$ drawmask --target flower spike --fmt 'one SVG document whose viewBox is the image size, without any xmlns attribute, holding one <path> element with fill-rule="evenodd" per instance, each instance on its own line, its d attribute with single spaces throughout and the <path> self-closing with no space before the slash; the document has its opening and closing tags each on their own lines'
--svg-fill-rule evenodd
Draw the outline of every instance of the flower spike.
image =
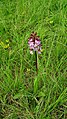
<svg viewBox="0 0 67 119">
<path fill-rule="evenodd" d="M 37 33 L 32 32 L 29 39 L 28 38 L 28 42 L 30 49 L 30 54 L 33 54 L 33 51 L 37 51 L 38 54 L 41 54 L 41 42 L 39 36 L 37 36 Z"/>
</svg>

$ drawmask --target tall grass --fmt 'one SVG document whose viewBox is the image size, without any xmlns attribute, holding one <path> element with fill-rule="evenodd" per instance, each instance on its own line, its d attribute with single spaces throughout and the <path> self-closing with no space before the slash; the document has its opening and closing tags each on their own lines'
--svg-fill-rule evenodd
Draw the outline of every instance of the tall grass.
<svg viewBox="0 0 67 119">
<path fill-rule="evenodd" d="M 0 84 L 1 91 L 0 94 L 0 105 L 1 119 L 66 119 L 67 117 L 67 111 L 66 113 L 67 105 L 67 100 L 66 95 L 67 89 L 66 84 L 67 86 L 66 73 L 66 51 L 67 45 L 66 37 L 67 39 L 66 28 L 66 24 L 67 20 L 66 17 L 67 9 L 67 5 L 66 7 L 67 1 L 65 0 L 0 0 L 0 62 L 1 66 L 0 71 L 0 79 L 1 77 Z M 36 74 L 35 59 L 35 55 L 30 55 L 28 45 L 28 39 L 32 31 L 35 31 L 40 37 L 42 45 L 42 51 L 41 55 L 38 56 L 38 62 L 39 68 L 38 75 Z"/>
</svg>

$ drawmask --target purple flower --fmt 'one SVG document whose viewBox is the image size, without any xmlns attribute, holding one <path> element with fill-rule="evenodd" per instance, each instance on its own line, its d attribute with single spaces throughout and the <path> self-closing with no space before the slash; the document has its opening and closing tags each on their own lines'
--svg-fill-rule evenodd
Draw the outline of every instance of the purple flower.
<svg viewBox="0 0 67 119">
<path fill-rule="evenodd" d="M 41 55 L 41 42 L 39 38 L 39 36 L 37 36 L 37 33 L 32 32 L 29 39 L 28 38 L 28 42 L 30 49 L 30 54 L 33 54 L 33 51 L 37 51 L 39 55 L 40 53 Z"/>
</svg>

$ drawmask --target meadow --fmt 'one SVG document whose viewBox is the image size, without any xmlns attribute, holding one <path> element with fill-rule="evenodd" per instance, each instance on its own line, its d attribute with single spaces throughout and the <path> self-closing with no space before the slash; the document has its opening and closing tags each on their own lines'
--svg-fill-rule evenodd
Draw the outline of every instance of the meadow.
<svg viewBox="0 0 67 119">
<path fill-rule="evenodd" d="M 67 1 L 65 0 L 0 0 L 0 119 L 67 119 L 67 85 L 66 72 L 67 68 L 66 66 L 67 54 L 66 56 L 67 50 L 67 33 L 66 35 L 67 29 Z M 38 74 L 36 73 L 35 58 L 35 54 L 31 55 L 30 52 L 28 44 L 28 39 L 33 31 L 38 33 L 37 34 L 40 38 L 42 46 L 41 54 L 38 54 L 38 64 L 39 68 L 38 70 Z"/>
</svg>

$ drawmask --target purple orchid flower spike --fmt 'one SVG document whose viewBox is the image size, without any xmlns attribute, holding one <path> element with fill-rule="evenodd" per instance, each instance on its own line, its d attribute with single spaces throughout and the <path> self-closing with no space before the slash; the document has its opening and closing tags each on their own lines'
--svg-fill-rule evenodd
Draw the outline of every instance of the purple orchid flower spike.
<svg viewBox="0 0 67 119">
<path fill-rule="evenodd" d="M 35 52 L 36 64 L 36 70 L 38 74 L 38 59 L 37 54 L 41 54 L 41 42 L 39 36 L 37 36 L 37 33 L 32 32 L 29 39 L 28 38 L 28 42 L 30 50 L 30 54 L 33 54 L 33 50 Z"/>
<path fill-rule="evenodd" d="M 33 54 L 33 51 L 37 51 L 38 54 L 41 54 L 41 42 L 39 36 L 37 36 L 37 33 L 32 32 L 29 39 L 28 38 L 28 42 L 30 49 L 30 54 Z"/>
</svg>

